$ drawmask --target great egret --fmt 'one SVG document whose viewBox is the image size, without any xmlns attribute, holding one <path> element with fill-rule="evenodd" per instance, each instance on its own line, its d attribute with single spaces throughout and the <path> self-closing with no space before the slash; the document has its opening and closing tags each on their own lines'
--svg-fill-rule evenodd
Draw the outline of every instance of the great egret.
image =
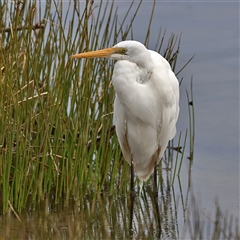
<svg viewBox="0 0 240 240">
<path fill-rule="evenodd" d="M 110 48 L 89 52 L 82 53 L 71 56 L 73 58 L 89 58 L 104 57 L 116 60 L 115 67 L 113 72 L 112 81 L 116 94 L 114 105 L 114 115 L 113 120 L 115 125 L 119 143 L 124 157 L 131 167 L 131 189 L 134 193 L 133 170 L 141 181 L 146 181 L 152 173 L 156 165 L 162 157 L 169 141 L 176 135 L 176 124 L 179 113 L 179 83 L 167 60 L 155 51 L 149 50 L 142 44 L 136 41 L 123 41 Z"/>
</svg>

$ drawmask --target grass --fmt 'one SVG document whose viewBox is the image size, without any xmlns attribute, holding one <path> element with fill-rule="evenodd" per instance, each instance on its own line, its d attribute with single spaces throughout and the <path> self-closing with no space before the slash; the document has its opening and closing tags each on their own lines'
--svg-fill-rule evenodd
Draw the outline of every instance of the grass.
<svg viewBox="0 0 240 240">
<path fill-rule="evenodd" d="M 117 14 L 114 10 L 114 2 L 105 4 L 101 1 L 95 9 L 91 1 L 86 1 L 85 7 L 77 1 L 65 3 L 57 1 L 49 1 L 40 6 L 37 1 L 29 1 L 25 3 L 3 1 L 0 6 L 0 10 L 2 18 L 0 29 L 1 36 L 0 43 L 1 52 L 0 59 L 0 77 L 1 81 L 0 98 L 0 162 L 1 170 L 0 191 L 3 197 L 2 204 L 4 213 L 10 207 L 20 212 L 30 198 L 33 203 L 43 200 L 47 194 L 51 194 L 57 203 L 61 197 L 78 199 L 89 194 L 93 194 L 95 200 L 102 193 L 107 192 L 111 195 L 127 194 L 129 185 L 129 167 L 123 159 L 112 123 L 112 118 L 114 91 L 110 81 L 113 68 L 113 62 L 103 59 L 75 61 L 68 57 L 77 52 L 107 47 L 127 38 L 133 38 L 133 24 L 141 3 L 130 5 L 125 17 L 119 25 Z M 156 50 L 168 59 L 174 70 L 176 65 L 180 44 L 180 38 L 174 34 L 166 41 L 164 30 L 157 41 Z M 148 45 L 154 7 L 154 3 L 144 44 Z M 129 13 L 135 6 L 135 12 L 127 27 L 125 23 Z"/>
</svg>

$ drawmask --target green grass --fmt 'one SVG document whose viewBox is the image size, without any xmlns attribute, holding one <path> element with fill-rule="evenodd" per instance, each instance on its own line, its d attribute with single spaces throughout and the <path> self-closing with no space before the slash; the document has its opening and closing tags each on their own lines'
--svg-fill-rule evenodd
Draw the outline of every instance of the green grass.
<svg viewBox="0 0 240 240">
<path fill-rule="evenodd" d="M 110 81 L 113 68 L 113 62 L 105 59 L 95 59 L 75 61 L 68 57 L 75 53 L 108 47 L 122 40 L 134 37 L 133 24 L 141 3 L 131 5 L 124 19 L 120 24 L 112 1 L 106 5 L 101 1 L 96 9 L 89 0 L 84 7 L 77 1 L 66 3 L 55 1 L 47 1 L 45 5 L 39 6 L 37 1 L 32 1 L 13 3 L 5 0 L 0 5 L 0 31 L 1 35 L 0 42 L 0 77 L 1 81 L 0 90 L 0 191 L 3 197 L 2 204 L 4 213 L 11 205 L 16 211 L 20 211 L 30 199 L 32 203 L 43 200 L 47 194 L 51 195 L 57 203 L 61 197 L 79 199 L 91 193 L 96 198 L 102 193 L 107 192 L 111 195 L 127 194 L 129 186 L 129 167 L 122 157 L 115 132 L 112 126 L 112 118 L 114 91 Z M 180 38 L 174 34 L 166 41 L 165 32 L 160 32 L 155 49 L 168 59 L 174 70 L 176 65 L 180 44 Z M 146 34 L 145 44 L 148 45 L 154 7 L 154 3 L 152 13 L 149 19 L 149 24 Z M 130 10 L 135 7 L 135 13 L 127 26 L 125 22 Z M 168 46 L 163 50 L 163 45 Z"/>
</svg>

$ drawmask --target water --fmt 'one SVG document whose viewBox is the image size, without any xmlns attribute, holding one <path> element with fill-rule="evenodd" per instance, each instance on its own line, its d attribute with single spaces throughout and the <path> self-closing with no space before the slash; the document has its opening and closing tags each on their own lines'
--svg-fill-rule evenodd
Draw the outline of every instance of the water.
<svg viewBox="0 0 240 240">
<path fill-rule="evenodd" d="M 168 33 L 182 34 L 180 58 L 178 60 L 179 67 L 185 63 L 194 53 L 194 58 L 184 71 L 179 75 L 184 78 L 183 85 L 181 88 L 181 111 L 178 124 L 178 130 L 183 129 L 188 119 L 187 109 L 185 106 L 186 99 L 185 88 L 189 88 L 189 83 L 192 75 L 194 80 L 194 99 L 195 107 L 196 135 L 194 153 L 194 163 L 192 169 L 192 182 L 194 190 L 200 194 L 202 203 L 205 209 L 213 209 L 214 204 L 214 200 L 217 196 L 221 206 L 235 216 L 239 217 L 239 3 L 235 2 L 201 2 L 197 1 L 183 2 L 179 2 L 175 1 L 170 3 L 160 2 L 156 2 L 155 16 L 152 30 L 150 47 L 154 48 L 154 41 L 157 37 L 157 31 L 160 25 L 167 29 Z M 144 16 L 148 10 L 140 11 L 138 16 L 140 25 L 144 27 Z M 135 28 L 137 40 L 141 40 L 142 36 L 142 29 Z"/>
<path fill-rule="evenodd" d="M 173 25 L 182 31 L 182 41 L 181 50 L 184 55 L 188 55 L 190 51 L 196 53 L 195 57 L 183 74 L 185 79 L 184 86 L 188 85 L 188 80 L 192 74 L 194 78 L 194 91 L 196 122 L 196 139 L 195 143 L 193 171 L 192 178 L 194 189 L 201 194 L 201 199 L 202 203 L 206 209 L 212 209 L 214 205 L 213 198 L 218 197 L 221 207 L 239 217 L 239 132 L 236 130 L 239 129 L 239 74 L 238 70 L 239 64 L 238 46 L 239 40 L 239 3 L 182 3 L 174 5 L 178 10 L 175 16 L 177 20 L 169 25 L 168 30 Z M 183 111 L 180 117 L 179 128 L 185 119 Z M 182 19 L 181 16 L 188 16 Z M 175 27 L 172 31 L 176 31 Z"/>
<path fill-rule="evenodd" d="M 183 130 L 188 120 L 188 115 L 186 105 L 186 97 L 185 88 L 189 88 L 191 78 L 193 75 L 196 131 L 194 154 L 194 163 L 192 167 L 192 184 L 195 192 L 201 196 L 202 204 L 206 210 L 210 210 L 214 208 L 214 199 L 218 197 L 221 207 L 237 217 L 239 217 L 239 2 L 208 2 L 190 1 L 184 2 L 180 1 L 168 2 L 157 1 L 156 5 L 151 34 L 149 48 L 154 48 L 160 26 L 164 29 L 166 28 L 168 35 L 172 33 L 178 34 L 182 33 L 180 55 L 178 62 L 178 69 L 195 53 L 195 57 L 179 77 L 184 77 L 183 85 L 181 88 L 181 99 L 180 104 L 181 110 L 178 125 L 178 130 Z M 134 35 L 136 40 L 143 41 L 145 35 L 144 28 L 147 28 L 145 19 L 151 11 L 151 4 L 145 3 L 140 11 L 137 17 L 134 28 Z"/>
<path fill-rule="evenodd" d="M 239 218 L 239 70 L 239 3 L 235 2 L 166 2 L 158 1 L 156 5 L 150 39 L 149 48 L 154 49 L 160 25 L 167 30 L 167 38 L 171 33 L 182 34 L 180 57 L 178 61 L 177 70 L 195 53 L 194 58 L 185 70 L 180 74 L 179 78 L 184 77 L 183 85 L 181 87 L 181 111 L 178 126 L 178 131 L 184 131 L 188 126 L 187 102 L 185 88 L 189 88 L 191 76 L 193 76 L 196 130 L 193 164 L 191 168 L 191 188 L 197 198 L 197 204 L 209 226 L 213 228 L 212 222 L 207 220 L 206 215 L 210 215 L 214 218 L 216 197 L 223 212 Z M 4 231 L 3 238 L 22 239 L 93 239 L 126 238 L 157 238 L 159 233 L 158 221 L 159 216 L 156 212 L 155 201 L 151 194 L 151 188 L 146 186 L 146 195 L 136 199 L 134 207 L 133 232 L 129 233 L 131 205 L 129 196 L 120 196 L 114 199 L 109 196 L 102 196 L 93 204 L 91 197 L 84 198 L 77 201 L 71 201 L 67 207 L 65 203 L 53 204 L 50 198 L 37 205 L 33 212 L 29 206 L 19 214 L 22 224 L 11 214 L 1 220 Z M 179 181 L 175 180 L 174 191 L 170 191 L 166 183 L 165 188 L 161 191 L 157 202 L 160 208 L 162 235 L 171 238 L 181 238 L 182 230 L 188 214 L 185 207 L 190 206 L 191 195 L 188 191 L 189 177 L 189 161 L 185 158 Z M 146 33 L 143 29 L 147 29 L 145 18 L 151 14 L 152 2 L 142 4 L 136 19 L 134 27 L 134 36 L 136 40 L 143 41 Z M 117 1 L 119 18 L 125 13 L 128 3 L 122 3 Z"/>
</svg>

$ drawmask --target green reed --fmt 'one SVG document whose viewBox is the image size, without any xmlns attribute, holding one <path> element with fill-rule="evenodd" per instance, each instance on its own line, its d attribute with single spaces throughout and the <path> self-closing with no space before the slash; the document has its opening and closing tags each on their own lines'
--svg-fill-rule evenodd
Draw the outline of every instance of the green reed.
<svg viewBox="0 0 240 240">
<path fill-rule="evenodd" d="M 75 53 L 107 47 L 127 38 L 133 38 L 133 22 L 142 3 L 131 4 L 120 25 L 114 3 L 99 2 L 97 7 L 90 1 L 86 1 L 85 5 L 79 2 L 48 1 L 40 6 L 38 1 L 16 2 L 4 1 L 0 3 L 0 50 L 0 145 L 0 192 L 3 196 L 2 200 L 3 212 L 12 206 L 16 211 L 20 211 L 30 199 L 33 204 L 45 198 L 48 193 L 58 202 L 61 197 L 78 199 L 93 193 L 95 199 L 101 193 L 107 192 L 111 194 L 127 193 L 129 184 L 129 168 L 122 156 L 112 122 L 114 91 L 110 81 L 114 63 L 105 59 L 95 59 L 75 61 L 68 57 Z M 156 46 L 157 51 L 162 51 L 175 70 L 181 40 L 174 34 L 168 40 L 166 50 L 162 50 L 165 40 L 165 32 L 160 34 Z M 148 44 L 152 17 L 154 13 L 154 5 L 149 21 L 145 42 Z M 126 20 L 130 12 L 134 8 L 135 13 L 126 27 Z"/>
</svg>

